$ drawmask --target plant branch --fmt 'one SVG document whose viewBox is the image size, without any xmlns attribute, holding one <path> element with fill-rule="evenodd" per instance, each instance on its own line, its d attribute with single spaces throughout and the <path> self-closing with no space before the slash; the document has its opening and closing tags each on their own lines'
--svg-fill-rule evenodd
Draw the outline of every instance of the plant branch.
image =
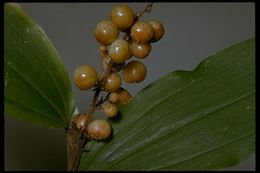
<svg viewBox="0 0 260 173">
<path fill-rule="evenodd" d="M 92 100 L 92 102 L 89 106 L 88 112 L 87 115 L 87 120 L 84 125 L 84 128 L 81 128 L 79 134 L 80 132 L 80 135 L 77 144 L 75 153 L 73 158 L 72 165 L 70 170 L 72 171 L 76 171 L 78 168 L 79 163 L 81 155 L 82 149 L 83 148 L 85 143 L 89 140 L 86 134 L 87 134 L 87 130 L 86 130 L 90 122 L 91 123 L 93 120 L 93 116 L 98 100 L 99 95 L 102 89 L 102 87 L 107 79 L 108 76 L 112 68 L 113 64 L 114 64 L 112 60 L 111 59 L 108 65 L 108 68 L 103 72 L 102 77 L 98 83 L 97 87 L 95 90 L 94 96 Z"/>
<path fill-rule="evenodd" d="M 68 170 L 71 170 L 73 162 L 74 147 L 73 144 L 74 146 L 73 134 L 73 130 L 70 128 L 66 128 L 65 131 L 66 131 L 67 145 L 67 156 Z"/>
<path fill-rule="evenodd" d="M 150 13 L 150 12 L 152 9 L 153 2 L 151 3 L 150 3 L 147 5 L 145 7 L 143 11 L 139 12 L 135 15 L 135 18 L 139 18 L 140 17 L 145 13 L 148 12 L 146 13 Z"/>
<path fill-rule="evenodd" d="M 87 128 L 89 124 L 93 121 L 93 116 L 96 106 L 97 108 L 98 98 L 100 93 L 103 89 L 103 85 L 104 85 L 110 72 L 111 72 L 114 62 L 110 58 L 107 68 L 103 71 L 102 76 L 95 88 L 94 91 L 95 91 L 94 96 L 92 100 L 92 102 L 89 106 L 87 115 L 87 119 L 84 125 L 84 127 L 80 129 L 77 144 L 76 146 L 76 150 L 74 150 L 74 143 L 71 141 L 73 140 L 72 135 L 70 131 L 67 131 L 67 139 L 68 165 L 68 170 L 71 171 L 75 171 L 79 168 L 78 167 L 81 156 L 82 150 L 85 144 L 90 140 L 87 135 Z M 135 15 L 135 22 L 141 16 L 145 13 L 148 12 L 148 13 L 151 11 L 153 3 L 149 3 L 145 8 L 144 10 L 140 12 Z M 108 56 L 106 47 L 102 46 L 101 46 L 99 51 L 102 58 Z M 129 32 L 128 30 L 123 38 L 123 39 L 128 40 L 130 39 L 130 35 L 129 37 L 130 29 Z"/>
</svg>

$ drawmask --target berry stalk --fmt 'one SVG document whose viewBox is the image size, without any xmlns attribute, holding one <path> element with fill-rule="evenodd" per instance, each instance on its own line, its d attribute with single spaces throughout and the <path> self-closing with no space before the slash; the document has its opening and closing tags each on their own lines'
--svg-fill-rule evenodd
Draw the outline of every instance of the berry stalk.
<svg viewBox="0 0 260 173">
<path fill-rule="evenodd" d="M 78 165 L 81 157 L 82 150 L 84 146 L 84 145 L 88 140 L 87 136 L 86 135 L 86 130 L 88 126 L 93 120 L 93 116 L 98 100 L 99 95 L 101 91 L 101 89 L 106 80 L 108 76 L 111 71 L 113 65 L 113 61 L 112 63 L 111 59 L 107 67 L 104 71 L 102 75 L 102 77 L 98 83 L 96 89 L 95 87 L 95 92 L 93 97 L 92 102 L 89 106 L 87 115 L 87 119 L 84 125 L 84 128 L 81 128 L 79 135 L 78 141 L 76 145 L 76 149 L 74 153 L 74 157 L 73 155 L 67 155 L 71 158 L 68 158 L 69 172 L 70 171 L 75 171 L 78 169 Z M 70 142 L 72 141 L 68 141 L 66 142 Z"/>
<path fill-rule="evenodd" d="M 109 118 L 114 118 L 117 114 L 119 105 L 127 103 L 132 97 L 125 89 L 121 87 L 121 78 L 118 72 L 122 71 L 123 79 L 128 83 L 137 83 L 141 82 L 145 79 L 147 72 L 145 65 L 139 61 L 132 61 L 125 64 L 125 62 L 133 56 L 140 59 L 146 58 L 149 54 L 151 50 L 151 44 L 160 40 L 164 33 L 164 29 L 160 22 L 154 20 L 146 21 L 138 19 L 145 13 L 149 13 L 152 9 L 153 2 L 146 6 L 144 10 L 138 13 L 134 14 L 132 10 L 126 5 L 117 5 L 112 9 L 111 20 L 103 20 L 97 24 L 95 31 L 96 40 L 100 43 L 101 66 L 104 71 L 99 79 L 96 69 L 87 64 L 78 66 L 74 72 L 74 79 L 77 87 L 81 90 L 88 90 L 94 87 L 93 91 L 95 92 L 91 103 L 88 108 L 88 112 L 76 116 L 71 122 L 70 127 L 66 129 L 67 137 L 67 145 L 68 171 L 77 171 L 84 146 L 91 140 L 103 140 L 108 138 L 111 134 L 111 124 L 106 120 L 94 120 L 93 116 L 96 107 L 101 109 Z M 102 96 L 99 101 L 99 96 L 102 90 L 108 93 L 104 100 Z M 118 38 L 120 30 L 125 34 L 122 38 Z"/>
</svg>

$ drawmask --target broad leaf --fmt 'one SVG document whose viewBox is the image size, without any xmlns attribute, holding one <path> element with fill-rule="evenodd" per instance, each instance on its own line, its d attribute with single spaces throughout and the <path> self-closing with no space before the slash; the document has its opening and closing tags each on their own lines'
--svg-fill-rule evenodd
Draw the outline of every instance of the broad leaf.
<svg viewBox="0 0 260 173">
<path fill-rule="evenodd" d="M 5 111 L 8 115 L 40 125 L 50 127 L 60 127 L 67 126 L 74 109 L 74 100 L 71 85 L 68 74 L 56 50 L 42 29 L 22 10 L 18 4 L 10 3 L 6 3 L 4 6 L 4 107 Z"/>
<path fill-rule="evenodd" d="M 113 129 L 113 137 L 109 141 L 103 142 L 98 142 L 92 141 L 86 147 L 90 152 L 84 153 L 80 165 L 80 170 L 214 170 L 234 165 L 247 158 L 254 153 L 255 147 L 255 39 L 251 39 L 244 42 L 237 44 L 210 57 L 205 60 L 193 71 L 176 71 L 171 73 L 151 84 L 136 95 L 131 102 L 120 109 L 120 118 L 111 122 Z"/>
</svg>

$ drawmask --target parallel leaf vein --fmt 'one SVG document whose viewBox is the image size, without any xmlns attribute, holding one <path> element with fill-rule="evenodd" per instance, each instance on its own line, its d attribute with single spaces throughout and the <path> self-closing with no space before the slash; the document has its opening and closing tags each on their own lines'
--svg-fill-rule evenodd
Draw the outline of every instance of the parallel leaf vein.
<svg viewBox="0 0 260 173">
<path fill-rule="evenodd" d="M 193 115 L 187 117 L 196 117 L 193 119 L 191 119 L 191 121 L 182 125 L 175 129 L 168 129 L 168 132 L 163 132 L 162 135 L 154 140 L 149 141 L 148 143 L 144 143 L 144 144 L 139 146 L 136 148 L 134 149 L 137 151 L 130 152 L 130 154 L 125 155 L 123 158 L 119 159 L 115 162 L 112 164 L 110 164 L 108 168 L 111 167 L 121 161 L 128 157 L 130 155 L 132 155 L 148 145 L 149 145 L 158 141 L 162 138 L 173 133 L 177 133 L 175 132 L 186 126 L 202 119 L 213 113 L 218 111 L 239 101 L 242 99 L 246 98 L 250 96 L 256 92 L 254 91 L 252 92 L 246 93 L 243 95 L 230 101 L 220 105 L 216 106 L 210 111 L 209 110 L 207 114 L 204 114 L 204 111 L 196 114 L 196 115 L 193 116 Z M 129 137 L 132 138 L 136 137 L 136 135 L 140 134 L 140 131 L 138 131 L 132 136 Z M 186 121 L 184 120 L 183 120 L 184 122 Z M 141 132 L 143 130 L 142 128 Z M 115 149 L 114 153 L 116 151 Z M 122 144 L 121 147 L 123 144 L 122 142 Z M 200 116 L 201 115 L 203 116 Z M 171 131 L 172 130 L 174 131 Z M 126 141 L 127 143 L 127 140 Z"/>
<path fill-rule="evenodd" d="M 12 66 L 7 63 L 5 63 L 5 65 L 7 64 L 9 66 L 13 69 L 16 74 L 26 81 L 26 83 L 27 83 L 38 93 L 39 93 L 40 96 L 48 102 L 46 103 L 49 103 L 51 107 L 53 107 L 55 111 L 56 111 L 63 121 L 64 121 L 64 119 L 61 113 L 55 105 L 53 104 L 52 103 L 36 86 L 34 86 L 34 84 L 27 79 L 21 72 L 19 72 Z M 5 58 L 4 61 L 6 61 Z"/>
</svg>

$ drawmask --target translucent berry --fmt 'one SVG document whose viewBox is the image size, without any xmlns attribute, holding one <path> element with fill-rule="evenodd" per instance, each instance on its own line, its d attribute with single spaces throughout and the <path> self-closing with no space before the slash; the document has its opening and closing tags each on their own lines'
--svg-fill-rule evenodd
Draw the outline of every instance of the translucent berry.
<svg viewBox="0 0 260 173">
<path fill-rule="evenodd" d="M 103 140 L 108 138 L 111 134 L 111 125 L 107 122 L 109 121 L 103 120 L 93 120 L 88 126 L 87 130 L 87 134 L 91 139 L 98 140 Z"/>
<path fill-rule="evenodd" d="M 111 73 L 108 76 L 106 81 L 104 85 L 104 90 L 108 92 L 112 92 L 116 91 L 120 88 L 122 80 L 121 82 L 121 78 L 120 75 L 115 72 Z"/>
<path fill-rule="evenodd" d="M 116 105 L 126 104 L 127 103 L 131 100 L 132 96 L 131 95 L 128 91 L 123 88 L 120 88 L 116 93 L 118 94 L 117 101 L 116 100 Z"/>
<path fill-rule="evenodd" d="M 117 114 L 118 110 L 117 106 L 115 104 L 108 102 L 110 101 L 105 101 L 101 106 L 102 110 L 106 115 L 107 117 L 111 118 L 115 116 Z"/>
<path fill-rule="evenodd" d="M 154 32 L 152 26 L 147 22 L 143 20 L 138 20 L 138 21 L 134 23 L 134 24 L 131 28 L 131 32 L 130 34 L 132 39 L 137 42 L 149 42 L 152 38 L 154 33 L 152 32 Z"/>
<path fill-rule="evenodd" d="M 127 83 L 137 83 L 143 81 L 145 79 L 147 72 L 145 65 L 139 61 L 132 61 L 128 63 L 125 67 L 123 71 L 123 75 L 124 79 Z"/>
<path fill-rule="evenodd" d="M 96 83 L 98 80 L 98 76 L 96 70 L 92 66 L 88 65 L 79 65 L 74 71 L 74 80 L 77 87 L 82 90 L 88 90 L 92 88 Z"/>
<path fill-rule="evenodd" d="M 97 25 L 95 29 L 95 36 L 98 42 L 102 45 L 108 45 L 112 43 L 112 42 L 116 40 L 119 34 L 118 28 L 116 26 L 112 21 L 108 20 L 104 20 L 97 24 Z"/>
<path fill-rule="evenodd" d="M 113 92 L 109 94 L 108 100 L 112 103 L 116 103 L 118 100 L 119 94 L 115 92 Z"/>
<path fill-rule="evenodd" d="M 128 42 L 126 40 L 122 39 L 117 39 L 117 40 L 113 42 L 110 46 L 108 50 L 108 54 L 111 59 L 116 63 L 118 64 L 122 63 L 126 60 L 131 57 L 131 53 Z"/>
<path fill-rule="evenodd" d="M 155 20 L 151 20 L 149 21 L 148 21 L 151 25 L 154 31 L 154 33 L 153 37 L 151 41 L 154 42 L 156 42 L 160 40 L 163 36 L 165 31 L 164 32 L 164 28 L 163 26 L 159 21 Z"/>
<path fill-rule="evenodd" d="M 132 41 L 131 40 L 130 47 L 130 48 L 132 55 L 138 58 L 142 59 L 146 58 L 149 54 L 151 50 L 151 44 L 149 43 L 143 43 Z"/>
<path fill-rule="evenodd" d="M 117 5 L 112 9 L 111 18 L 112 22 L 118 27 L 118 29 L 122 31 L 126 29 L 131 26 L 134 21 L 134 14 L 130 7 L 129 7 L 126 5 Z"/>
</svg>

